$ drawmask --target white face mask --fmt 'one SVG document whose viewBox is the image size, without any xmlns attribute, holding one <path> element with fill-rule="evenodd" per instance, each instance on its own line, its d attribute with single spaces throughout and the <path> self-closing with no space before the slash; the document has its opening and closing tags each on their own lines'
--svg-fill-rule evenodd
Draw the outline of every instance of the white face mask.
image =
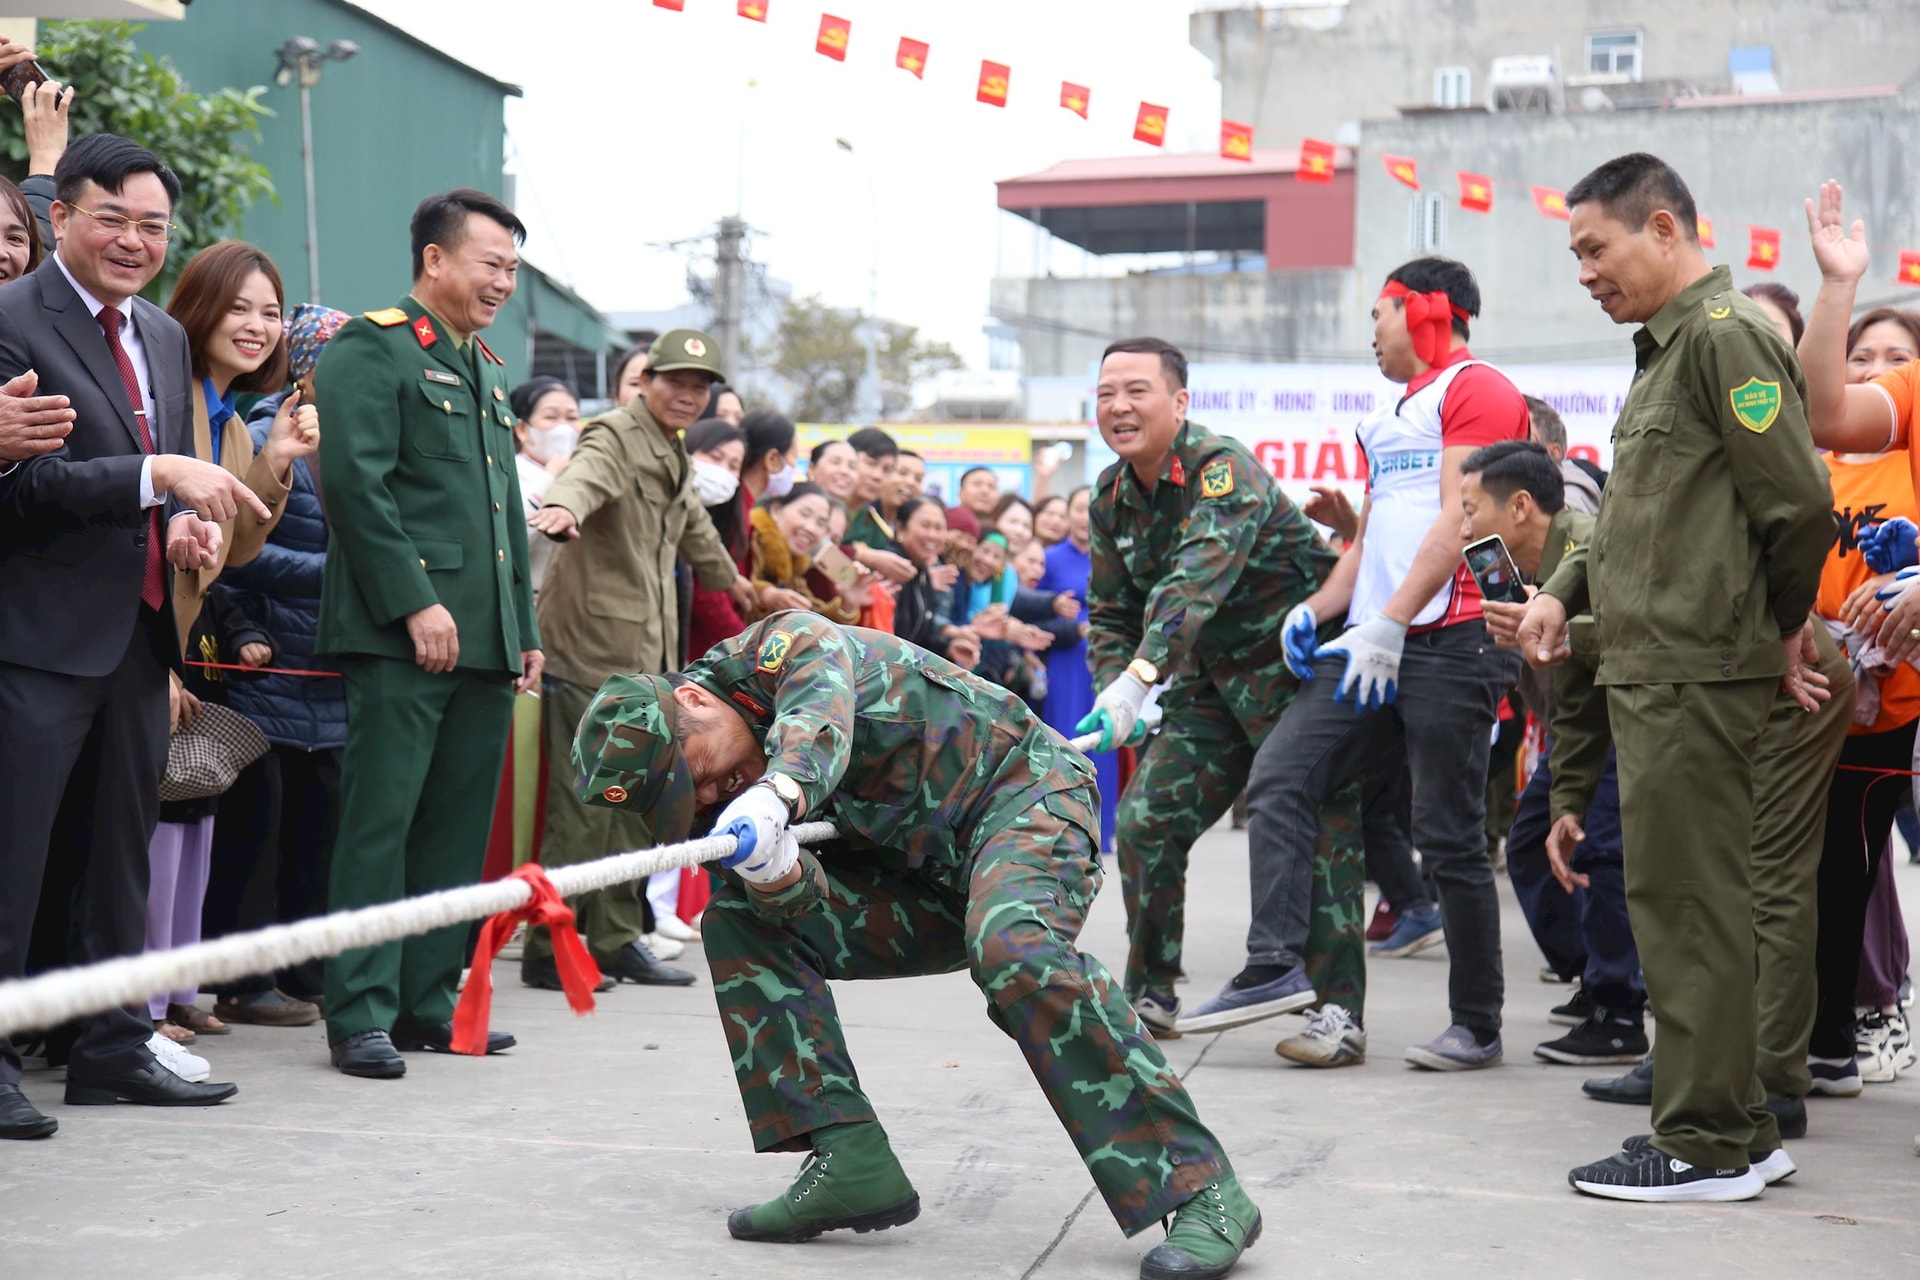
<svg viewBox="0 0 1920 1280">
<path fill-rule="evenodd" d="M 738 477 L 726 468 L 705 458 L 692 458 L 693 476 L 693 487 L 696 494 L 704 505 L 713 506 L 726 502 L 734 496 L 738 487 Z"/>
<path fill-rule="evenodd" d="M 790 460 L 779 472 L 770 475 L 765 497 L 770 498 L 782 497 L 791 491 L 798 478 L 798 466 Z"/>
<path fill-rule="evenodd" d="M 538 461 L 546 463 L 570 454 L 578 443 L 579 429 L 565 425 L 547 428 L 528 428 L 528 453 Z"/>
</svg>

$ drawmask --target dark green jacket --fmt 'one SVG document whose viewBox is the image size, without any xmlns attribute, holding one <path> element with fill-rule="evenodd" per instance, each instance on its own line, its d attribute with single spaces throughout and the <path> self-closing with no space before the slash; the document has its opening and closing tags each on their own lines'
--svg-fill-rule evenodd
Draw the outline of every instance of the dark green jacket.
<svg viewBox="0 0 1920 1280">
<path fill-rule="evenodd" d="M 444 326 L 411 296 L 392 309 L 349 320 L 327 345 L 315 373 L 316 402 L 323 428 L 319 467 L 330 532 L 318 627 L 318 652 L 414 659 L 414 648 L 405 626 L 406 616 L 438 602 L 448 608 L 458 628 L 460 669 L 520 673 L 522 651 L 541 648 L 533 611 L 524 509 L 514 461 L 516 449 L 504 364 L 476 338 L 461 352 Z"/>
<path fill-rule="evenodd" d="M 1781 638 L 1799 629 L 1813 603 L 1832 532 L 1830 485 L 1807 431 L 1804 381 L 1795 355 L 1754 302 L 1734 290 L 1728 270 L 1720 266 L 1679 294 L 1635 334 L 1636 378 L 1614 430 L 1615 458 L 1589 558 L 1569 557 L 1543 588 L 1566 603 L 1570 616 L 1592 608 L 1601 655 L 1597 681 L 1603 685 L 1775 678 L 1786 671 Z"/>
</svg>

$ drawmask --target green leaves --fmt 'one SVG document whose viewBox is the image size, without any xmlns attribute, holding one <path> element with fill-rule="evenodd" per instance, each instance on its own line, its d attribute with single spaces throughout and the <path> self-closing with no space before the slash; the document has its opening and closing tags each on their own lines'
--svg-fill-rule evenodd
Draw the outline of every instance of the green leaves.
<svg viewBox="0 0 1920 1280">
<path fill-rule="evenodd" d="M 816 295 L 786 301 L 774 343 L 772 371 L 790 387 L 789 416 L 801 422 L 836 423 L 853 421 L 865 364 L 865 316 L 827 305 Z M 963 360 L 947 343 L 921 341 L 917 328 L 882 319 L 877 354 L 885 415 L 894 417 L 910 407 L 914 384 L 944 370 L 962 368 Z"/>
</svg>

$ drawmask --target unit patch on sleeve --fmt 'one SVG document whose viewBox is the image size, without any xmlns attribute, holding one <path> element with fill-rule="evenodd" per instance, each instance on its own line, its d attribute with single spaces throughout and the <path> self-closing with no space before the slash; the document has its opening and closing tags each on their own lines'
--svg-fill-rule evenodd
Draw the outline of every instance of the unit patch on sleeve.
<svg viewBox="0 0 1920 1280">
<path fill-rule="evenodd" d="M 1204 465 L 1201 474 L 1201 496 L 1208 499 L 1225 497 L 1233 493 L 1235 486 L 1235 479 L 1231 461 L 1226 458 L 1217 458 Z"/>
</svg>

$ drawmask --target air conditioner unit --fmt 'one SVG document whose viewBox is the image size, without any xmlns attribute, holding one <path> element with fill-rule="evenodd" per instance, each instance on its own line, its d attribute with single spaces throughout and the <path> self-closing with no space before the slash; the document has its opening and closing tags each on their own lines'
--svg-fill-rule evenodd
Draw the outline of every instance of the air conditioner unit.
<svg viewBox="0 0 1920 1280">
<path fill-rule="evenodd" d="M 1013 416 L 1018 408 L 1021 396 L 1021 378 L 1016 371 L 942 371 L 935 379 L 935 409 L 943 417 L 964 419 L 1005 419 Z"/>
<path fill-rule="evenodd" d="M 1488 106 L 1491 111 L 1526 111 L 1539 113 L 1558 112 L 1564 108 L 1563 83 L 1559 69 L 1552 55 L 1510 55 L 1493 58 L 1488 79 Z"/>
</svg>

